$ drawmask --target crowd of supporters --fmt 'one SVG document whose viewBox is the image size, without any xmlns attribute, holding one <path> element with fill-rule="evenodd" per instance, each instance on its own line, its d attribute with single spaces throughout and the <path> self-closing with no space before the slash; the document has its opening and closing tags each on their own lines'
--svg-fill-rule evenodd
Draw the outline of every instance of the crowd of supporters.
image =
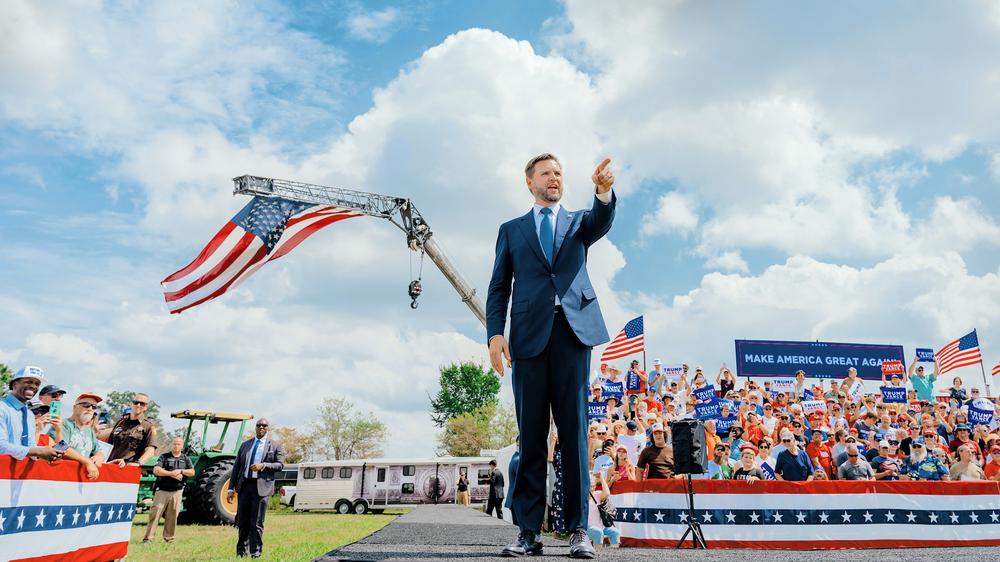
<svg viewBox="0 0 1000 562">
<path fill-rule="evenodd" d="M 708 473 L 692 477 L 752 481 L 763 479 L 797 481 L 826 480 L 922 480 L 927 481 L 1000 480 L 1000 437 L 997 432 L 1000 408 L 994 399 L 986 403 L 995 411 L 989 423 L 970 424 L 968 407 L 981 396 L 980 388 L 965 389 L 962 379 L 955 377 L 946 395 L 934 396 L 937 366 L 929 373 L 915 361 L 907 373 L 881 381 L 885 387 L 906 387 L 906 403 L 883 403 L 882 392 L 864 392 L 855 369 L 848 369 L 843 379 L 826 379 L 810 384 L 806 373 L 800 370 L 793 380 L 739 380 L 724 365 L 711 381 L 702 368 L 683 365 L 679 373 L 666 373 L 660 360 L 646 373 L 635 360 L 624 372 L 615 365 L 602 364 L 591 382 L 589 412 L 591 419 L 588 436 L 593 488 L 597 493 L 617 481 L 674 478 L 670 422 L 686 418 L 703 420 L 708 457 Z M 591 525 L 595 543 L 610 530 Z M 558 530 L 558 518 L 552 525 Z"/>
</svg>

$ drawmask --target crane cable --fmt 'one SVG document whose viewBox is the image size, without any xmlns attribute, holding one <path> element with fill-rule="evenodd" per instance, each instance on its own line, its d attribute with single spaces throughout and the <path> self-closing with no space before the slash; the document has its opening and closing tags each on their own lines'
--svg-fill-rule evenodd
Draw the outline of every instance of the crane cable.
<svg viewBox="0 0 1000 562">
<path fill-rule="evenodd" d="M 420 258 L 417 278 L 411 281 L 408 287 L 408 294 L 411 299 L 410 308 L 416 310 L 418 307 L 417 299 L 421 295 L 422 291 L 421 278 L 422 280 L 422 271 L 424 260 L 425 252 L 421 244 L 420 251 Z M 413 279 L 413 255 L 410 254 L 409 264 L 410 268 L 410 279 Z"/>
</svg>

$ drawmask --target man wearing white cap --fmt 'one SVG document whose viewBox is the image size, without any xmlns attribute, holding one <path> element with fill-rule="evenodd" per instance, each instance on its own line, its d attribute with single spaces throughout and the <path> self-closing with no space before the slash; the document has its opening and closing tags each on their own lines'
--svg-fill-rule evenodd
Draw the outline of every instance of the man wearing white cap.
<svg viewBox="0 0 1000 562">
<path fill-rule="evenodd" d="M 52 447 L 33 446 L 36 442 L 34 416 L 29 410 L 28 402 L 37 392 L 44 378 L 42 368 L 27 366 L 17 371 L 9 383 L 10 392 L 0 401 L 0 455 L 9 455 L 19 460 L 29 456 L 51 461 L 60 459 L 63 454 Z"/>
<path fill-rule="evenodd" d="M 660 396 L 662 393 L 666 382 L 666 378 L 662 368 L 662 362 L 659 358 L 653 360 L 653 370 L 649 373 L 647 386 L 649 396 Z"/>
</svg>

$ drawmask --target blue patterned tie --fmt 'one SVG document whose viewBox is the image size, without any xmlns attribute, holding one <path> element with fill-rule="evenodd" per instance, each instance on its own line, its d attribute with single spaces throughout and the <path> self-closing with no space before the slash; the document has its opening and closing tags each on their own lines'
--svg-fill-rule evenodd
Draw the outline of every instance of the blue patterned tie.
<svg viewBox="0 0 1000 562">
<path fill-rule="evenodd" d="M 549 208 L 543 207 L 540 211 L 542 215 L 539 238 L 542 249 L 549 263 L 552 264 L 554 245 L 553 230 L 551 216 L 553 211 Z"/>
<path fill-rule="evenodd" d="M 26 407 L 22 409 L 22 425 L 21 446 L 29 446 L 28 422 L 28 418 L 27 414 L 28 410 Z"/>
<path fill-rule="evenodd" d="M 254 464 L 255 454 L 258 447 L 260 441 L 255 439 L 251 452 L 248 459 L 248 464 L 246 473 L 246 477 L 250 478 L 250 465 Z"/>
</svg>

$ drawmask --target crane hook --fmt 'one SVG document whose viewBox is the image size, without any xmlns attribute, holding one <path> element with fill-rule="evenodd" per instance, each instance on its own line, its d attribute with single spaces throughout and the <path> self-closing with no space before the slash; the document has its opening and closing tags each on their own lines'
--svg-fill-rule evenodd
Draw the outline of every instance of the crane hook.
<svg viewBox="0 0 1000 562">
<path fill-rule="evenodd" d="M 412 301 L 410 305 L 411 309 L 417 310 L 418 304 L 417 300 L 422 292 L 422 287 L 419 279 L 411 282 L 408 288 L 408 293 Z"/>
</svg>

